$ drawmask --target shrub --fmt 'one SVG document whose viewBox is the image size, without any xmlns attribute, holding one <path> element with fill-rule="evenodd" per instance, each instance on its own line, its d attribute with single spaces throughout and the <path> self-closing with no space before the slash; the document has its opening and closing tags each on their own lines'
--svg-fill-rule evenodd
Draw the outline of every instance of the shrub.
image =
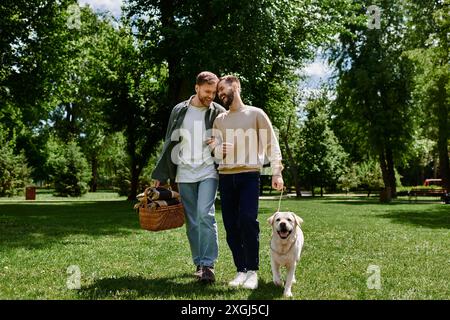
<svg viewBox="0 0 450 320">
<path fill-rule="evenodd" d="M 89 190 L 90 172 L 89 166 L 87 161 L 76 142 L 72 141 L 65 145 L 62 144 L 55 141 L 50 141 L 49 145 L 50 151 L 50 155 L 48 161 L 48 165 L 52 180 L 54 184 L 57 197 L 58 196 L 67 196 L 78 197 L 84 194 Z"/>
<path fill-rule="evenodd" d="M 3 134 L 3 130 L 0 126 L 0 196 L 8 196 L 10 197 L 22 193 L 24 190 L 25 186 L 31 182 L 30 176 L 31 174 L 31 170 L 27 164 L 25 155 L 23 153 L 19 154 L 14 154 L 14 147 L 15 139 L 11 139 L 8 143 Z"/>
<path fill-rule="evenodd" d="M 364 162 L 359 163 L 355 163 L 350 166 L 343 175 L 341 175 L 338 181 L 338 187 L 344 191 L 347 192 L 354 189 L 361 188 L 367 191 L 370 196 L 371 191 L 384 189 L 384 184 L 383 180 L 382 173 L 379 163 L 375 160 L 369 160 Z M 401 187 L 401 175 L 395 169 L 396 179 L 396 183 L 397 187 Z"/>
<path fill-rule="evenodd" d="M 0 196 L 9 196 L 9 197 L 20 194 L 24 191 L 25 186 L 31 182 L 30 175 L 31 171 L 27 165 L 24 153 L 17 155 L 13 154 L 13 149 L 7 144 L 3 144 L 0 147 Z"/>
<path fill-rule="evenodd" d="M 348 168 L 347 169 L 338 179 L 338 185 L 337 183 L 338 188 L 346 192 L 347 193 L 351 190 L 357 188 L 359 182 L 359 178 L 356 171 L 356 165 L 354 164 Z"/>
<path fill-rule="evenodd" d="M 130 181 L 131 174 L 129 168 L 125 167 L 122 167 L 118 169 L 113 179 L 114 183 L 114 190 L 116 190 L 120 196 L 128 196 L 130 192 L 131 186 L 131 179 Z"/>
<path fill-rule="evenodd" d="M 370 161 L 363 162 L 357 165 L 356 169 L 357 175 L 359 178 L 359 183 L 361 187 L 362 187 L 370 193 L 373 190 L 379 190 L 384 188 L 384 185 L 381 168 L 378 162 L 374 160 L 368 160 Z"/>
</svg>

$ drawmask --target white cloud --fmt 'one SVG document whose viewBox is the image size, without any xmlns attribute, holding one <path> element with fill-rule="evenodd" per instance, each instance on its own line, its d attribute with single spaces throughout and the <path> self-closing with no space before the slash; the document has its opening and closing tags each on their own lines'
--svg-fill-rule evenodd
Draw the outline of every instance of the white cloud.
<svg viewBox="0 0 450 320">
<path fill-rule="evenodd" d="M 79 4 L 82 6 L 89 5 L 96 11 L 110 11 L 113 16 L 117 17 L 121 16 L 122 12 L 121 11 L 121 7 L 123 3 L 123 0 L 78 0 Z"/>
<path fill-rule="evenodd" d="M 328 65 L 323 61 L 317 61 L 317 60 L 312 63 L 306 66 L 303 70 L 304 74 L 311 77 L 317 77 L 321 78 L 328 77 L 330 76 L 332 71 L 331 70 Z"/>
<path fill-rule="evenodd" d="M 328 63 L 323 53 L 319 52 L 316 56 L 315 59 L 308 64 L 304 68 L 297 70 L 298 74 L 303 76 L 302 86 L 307 88 L 316 89 L 320 88 L 324 84 L 328 82 L 332 76 L 334 70 Z"/>
</svg>

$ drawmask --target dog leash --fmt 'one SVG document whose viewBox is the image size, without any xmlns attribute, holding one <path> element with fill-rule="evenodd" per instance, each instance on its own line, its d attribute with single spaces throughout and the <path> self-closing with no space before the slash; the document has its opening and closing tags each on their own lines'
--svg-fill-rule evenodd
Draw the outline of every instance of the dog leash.
<svg viewBox="0 0 450 320">
<path fill-rule="evenodd" d="M 279 199 L 278 208 L 277 212 L 280 212 L 281 202 L 283 194 L 284 188 L 281 190 L 280 198 Z"/>
</svg>

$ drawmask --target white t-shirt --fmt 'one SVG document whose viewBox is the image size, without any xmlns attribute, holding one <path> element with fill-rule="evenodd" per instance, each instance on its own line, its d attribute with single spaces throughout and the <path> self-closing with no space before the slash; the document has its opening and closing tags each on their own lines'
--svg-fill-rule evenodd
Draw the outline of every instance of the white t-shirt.
<svg viewBox="0 0 450 320">
<path fill-rule="evenodd" d="M 190 105 L 187 111 L 180 130 L 180 136 L 182 137 L 179 148 L 179 163 L 177 167 L 176 183 L 192 183 L 201 181 L 210 178 L 218 179 L 218 174 L 215 168 L 213 159 L 211 156 L 211 151 L 205 142 L 206 140 L 205 115 L 208 108 L 206 107 L 197 107 Z"/>
</svg>

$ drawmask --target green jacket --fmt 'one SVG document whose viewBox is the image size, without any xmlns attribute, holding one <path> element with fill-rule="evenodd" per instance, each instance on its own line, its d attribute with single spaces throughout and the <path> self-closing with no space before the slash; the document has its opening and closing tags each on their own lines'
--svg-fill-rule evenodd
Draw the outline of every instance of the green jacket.
<svg viewBox="0 0 450 320">
<path fill-rule="evenodd" d="M 176 176 L 177 165 L 172 162 L 171 155 L 173 147 L 179 143 L 179 141 L 171 141 L 172 134 L 175 130 L 180 129 L 193 96 L 189 99 L 178 104 L 174 107 L 171 113 L 167 127 L 163 149 L 160 157 L 152 174 L 152 178 L 160 181 L 164 183 L 169 179 L 174 181 Z M 214 121 L 219 114 L 226 111 L 222 106 L 214 102 L 209 107 L 205 115 L 205 127 L 207 131 L 212 128 Z"/>
</svg>

